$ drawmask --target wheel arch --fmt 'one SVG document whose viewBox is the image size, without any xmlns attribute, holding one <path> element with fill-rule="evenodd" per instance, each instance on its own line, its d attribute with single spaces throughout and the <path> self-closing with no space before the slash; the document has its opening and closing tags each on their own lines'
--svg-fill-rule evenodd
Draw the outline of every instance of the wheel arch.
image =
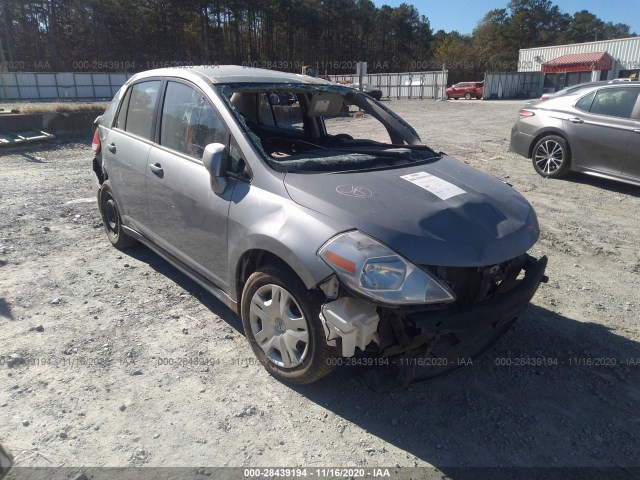
<svg viewBox="0 0 640 480">
<path fill-rule="evenodd" d="M 572 152 L 570 143 L 566 133 L 559 129 L 555 128 L 548 128 L 541 132 L 536 135 L 532 141 L 529 146 L 528 153 L 528 158 L 532 159 L 533 154 L 533 150 L 537 143 L 543 138 L 547 136 L 559 136 L 565 140 L 570 157 Z"/>
<path fill-rule="evenodd" d="M 278 249 L 278 254 L 273 252 L 277 249 L 252 248 L 243 252 L 234 263 L 235 267 L 230 285 L 232 289 L 230 296 L 236 300 L 241 306 L 242 294 L 247 281 L 251 275 L 265 265 L 275 265 L 291 273 L 300 279 L 307 288 L 311 289 L 327 277 L 331 272 L 328 267 L 313 270 L 306 268 L 302 262 L 296 260 L 292 253 L 282 249 Z"/>
</svg>

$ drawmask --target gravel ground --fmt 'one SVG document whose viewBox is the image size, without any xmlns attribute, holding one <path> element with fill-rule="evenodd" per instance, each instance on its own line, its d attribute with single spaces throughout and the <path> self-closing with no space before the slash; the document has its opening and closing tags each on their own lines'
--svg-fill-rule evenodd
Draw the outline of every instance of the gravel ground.
<svg viewBox="0 0 640 480">
<path fill-rule="evenodd" d="M 640 303 L 640 189 L 576 174 L 565 180 L 546 180 L 536 175 L 529 161 L 508 152 L 508 135 L 521 102 L 435 101 L 387 101 L 388 105 L 415 126 L 426 143 L 513 184 L 536 208 L 543 233 L 532 254 L 549 256 L 549 283 L 540 287 L 527 314 L 493 348 L 464 368 L 397 393 L 375 394 L 362 384 L 357 369 L 343 367 L 323 381 L 300 389 L 276 382 L 256 362 L 242 333 L 240 320 L 202 289 L 143 246 L 123 253 L 109 246 L 93 196 L 90 142 L 35 145 L 18 150 L 0 150 L 0 440 L 22 466 L 378 466 L 393 467 L 434 466 L 452 478 L 463 478 L 454 467 L 487 466 L 637 467 L 640 448 L 640 328 L 638 310 Z M 355 132 L 366 128 L 367 118 L 338 119 Z"/>
</svg>

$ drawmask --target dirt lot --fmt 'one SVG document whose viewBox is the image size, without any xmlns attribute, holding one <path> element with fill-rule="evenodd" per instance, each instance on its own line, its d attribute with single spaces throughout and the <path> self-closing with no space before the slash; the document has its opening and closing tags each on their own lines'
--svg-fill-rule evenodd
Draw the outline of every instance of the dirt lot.
<svg viewBox="0 0 640 480">
<path fill-rule="evenodd" d="M 23 466 L 379 466 L 392 467 L 435 466 L 452 478 L 466 478 L 453 467 L 488 466 L 637 467 L 640 444 L 640 320 L 640 188 L 582 176 L 552 182 L 536 175 L 529 161 L 508 152 L 508 136 L 520 102 L 416 101 L 387 102 L 416 128 L 427 143 L 511 184 L 531 201 L 538 213 L 542 234 L 532 253 L 549 256 L 549 284 L 541 286 L 526 316 L 486 354 L 458 371 L 397 393 L 376 394 L 361 383 L 357 369 L 344 367 L 320 383 L 295 389 L 275 381 L 256 363 L 242 333 L 240 320 L 186 277 L 143 246 L 123 253 L 109 246 L 93 199 L 90 142 L 36 145 L 20 150 L 0 150 L 0 440 Z M 355 132 L 367 119 L 349 118 Z"/>
</svg>

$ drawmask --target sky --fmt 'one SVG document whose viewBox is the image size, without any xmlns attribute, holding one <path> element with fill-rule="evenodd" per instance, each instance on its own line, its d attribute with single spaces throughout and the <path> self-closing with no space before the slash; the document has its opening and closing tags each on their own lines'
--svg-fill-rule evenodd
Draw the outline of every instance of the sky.
<svg viewBox="0 0 640 480">
<path fill-rule="evenodd" d="M 471 0 L 450 2 L 438 0 L 373 0 L 374 4 L 379 7 L 385 4 L 395 7 L 402 3 L 412 4 L 418 9 L 420 13 L 428 17 L 431 27 L 434 32 L 441 29 L 448 31 L 456 30 L 462 34 L 470 34 L 481 19 L 489 10 L 497 8 L 505 8 L 509 0 Z M 552 0 L 553 4 L 558 6 L 562 12 L 572 14 L 581 10 L 588 10 L 606 22 L 623 23 L 630 25 L 632 32 L 640 33 L 640 0 Z"/>
</svg>

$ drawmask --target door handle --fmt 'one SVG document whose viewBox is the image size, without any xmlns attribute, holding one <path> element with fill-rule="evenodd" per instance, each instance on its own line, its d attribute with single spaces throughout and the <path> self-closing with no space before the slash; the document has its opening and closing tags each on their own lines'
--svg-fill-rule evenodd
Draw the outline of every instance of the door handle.
<svg viewBox="0 0 640 480">
<path fill-rule="evenodd" d="M 584 121 L 579 117 L 571 117 L 567 119 L 573 123 L 577 124 L 584 123 Z"/>
<path fill-rule="evenodd" d="M 159 177 L 162 178 L 164 174 L 164 170 L 163 169 L 159 163 L 155 163 L 157 164 L 149 164 L 149 167 L 152 173 L 153 173 Z"/>
<path fill-rule="evenodd" d="M 107 145 L 108 150 L 112 153 L 115 153 L 116 151 L 116 147 L 115 143 L 112 143 Z"/>
</svg>

